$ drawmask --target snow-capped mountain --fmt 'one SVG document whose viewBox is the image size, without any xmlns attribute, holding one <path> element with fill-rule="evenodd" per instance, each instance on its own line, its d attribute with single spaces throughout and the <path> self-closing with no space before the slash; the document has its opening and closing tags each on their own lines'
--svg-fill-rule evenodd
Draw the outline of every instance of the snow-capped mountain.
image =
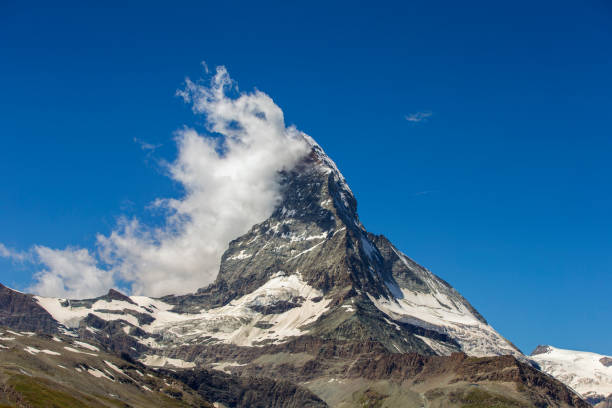
<svg viewBox="0 0 612 408">
<path fill-rule="evenodd" d="M 607 398 L 612 403 L 612 357 L 594 353 L 561 349 L 546 345 L 537 347 L 531 354 L 531 358 L 539 364 L 542 370 L 558 379 L 574 389 L 594 404 L 600 403 Z"/>
<path fill-rule="evenodd" d="M 356 199 L 336 165 L 311 138 L 305 136 L 311 151 L 293 169 L 280 173 L 281 199 L 271 216 L 228 244 L 215 282 L 188 295 L 158 297 L 128 296 L 112 290 L 99 298 L 80 300 L 50 298 L 23 294 L 0 286 L 0 324 L 16 329 L 59 334 L 95 344 L 152 367 L 170 369 L 198 390 L 201 370 L 210 368 L 244 378 L 268 378 L 286 381 L 295 389 L 303 389 L 307 400 L 311 392 L 331 406 L 373 406 L 384 400 L 393 406 L 453 406 L 470 403 L 473 391 L 492 404 L 522 404 L 526 399 L 542 406 L 587 406 L 583 400 L 562 384 L 531 367 L 520 351 L 493 329 L 481 315 L 453 287 L 403 254 L 386 237 L 368 232 L 358 218 Z M 377 391 L 370 388 L 373 383 L 389 385 Z M 277 401 L 279 406 L 296 406 Z"/>
<path fill-rule="evenodd" d="M 520 352 L 496 332 L 472 306 L 452 287 L 402 253 L 385 238 L 368 233 L 359 220 L 356 210 L 356 201 L 344 178 L 333 162 L 312 139 L 308 138 L 312 153 L 292 171 L 282 175 L 283 199 L 271 217 L 231 243 L 223 257 L 219 275 L 215 283 L 193 295 L 153 299 L 141 296 L 81 301 L 37 297 L 38 303 L 66 328 L 77 329 L 86 319 L 121 322 L 124 333 L 147 348 L 147 355 L 167 354 L 169 349 L 187 344 L 231 344 L 237 346 L 254 346 L 287 342 L 292 338 L 317 332 L 321 335 L 337 337 L 344 326 L 358 324 L 362 333 L 378 338 L 390 352 L 416 351 L 427 354 L 449 355 L 457 350 L 476 356 L 513 354 L 521 357 Z M 369 323 L 360 322 L 360 316 L 369 316 Z M 162 361 L 148 356 L 148 361 Z M 96 325 L 86 324 L 93 331 Z"/>
</svg>

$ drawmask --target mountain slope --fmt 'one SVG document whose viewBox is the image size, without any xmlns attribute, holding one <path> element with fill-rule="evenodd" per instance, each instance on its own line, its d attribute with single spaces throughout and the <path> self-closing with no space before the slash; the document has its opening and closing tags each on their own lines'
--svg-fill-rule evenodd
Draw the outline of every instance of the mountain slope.
<svg viewBox="0 0 612 408">
<path fill-rule="evenodd" d="M 37 335 L 31 332 L 20 332 L 7 329 L 0 329 L 0 405 L 20 407 L 114 407 L 118 406 L 145 407 L 157 406 L 172 407 L 213 407 L 194 391 L 180 382 L 168 376 L 161 375 L 143 366 L 119 358 L 100 349 L 100 347 L 65 336 Z"/>
<path fill-rule="evenodd" d="M 95 299 L 73 300 L 24 295 L 23 304 L 44 309 L 54 324 L 39 330 L 65 333 L 96 342 L 115 353 L 123 353 L 152 367 L 172 369 L 196 389 L 210 389 L 205 373 L 211 369 L 255 381 L 282 380 L 305 387 L 333 406 L 361 406 L 369 404 L 391 406 L 439 406 L 460 405 L 477 395 L 487 403 L 502 403 L 506 406 L 586 406 L 580 398 L 559 383 L 529 367 L 523 354 L 494 330 L 478 312 L 454 288 L 400 252 L 383 236 L 370 234 L 359 221 L 356 199 L 334 163 L 311 138 L 305 137 L 312 150 L 290 171 L 279 173 L 281 199 L 271 216 L 228 244 L 215 283 L 192 294 L 155 299 L 143 296 L 126 296 L 114 291 Z M 287 397 L 277 406 L 291 406 L 292 398 Z M 485 358 L 472 360 L 465 355 Z"/>
<path fill-rule="evenodd" d="M 531 353 L 531 358 L 539 364 L 542 370 L 563 382 L 581 394 L 594 405 L 602 407 L 612 405 L 612 357 L 593 353 L 561 349 L 550 346 L 539 346 Z"/>
</svg>

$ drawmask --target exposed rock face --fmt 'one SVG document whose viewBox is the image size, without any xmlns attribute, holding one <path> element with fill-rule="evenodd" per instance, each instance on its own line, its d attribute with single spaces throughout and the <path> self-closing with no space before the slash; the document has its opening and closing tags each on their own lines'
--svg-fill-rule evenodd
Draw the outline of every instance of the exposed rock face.
<svg viewBox="0 0 612 408">
<path fill-rule="evenodd" d="M 535 356 L 539 354 L 543 354 L 548 353 L 552 350 L 551 346 L 543 345 L 538 345 L 531 354 L 531 356 Z"/>
<path fill-rule="evenodd" d="M 204 399 L 217 402 L 232 408 L 320 408 L 327 407 L 327 404 L 307 389 L 286 381 L 276 381 L 268 378 L 232 376 L 219 371 L 199 369 L 201 370 L 184 370 L 164 372 L 165 374 L 175 377 L 199 393 Z"/>
<path fill-rule="evenodd" d="M 0 284 L 0 326 L 7 326 L 16 330 L 29 331 L 40 331 L 48 333 L 52 333 L 57 332 L 59 325 L 44 308 L 39 305 L 32 295 L 24 294 L 10 289 Z"/>
</svg>

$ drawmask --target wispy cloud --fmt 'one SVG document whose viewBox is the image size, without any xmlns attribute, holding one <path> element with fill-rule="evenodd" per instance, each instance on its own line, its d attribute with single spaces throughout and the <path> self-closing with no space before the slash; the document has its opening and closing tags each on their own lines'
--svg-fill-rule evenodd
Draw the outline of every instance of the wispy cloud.
<svg viewBox="0 0 612 408">
<path fill-rule="evenodd" d="M 210 71 L 209 70 L 208 63 L 207 65 L 206 61 L 201 61 L 201 64 L 206 74 L 209 74 Z"/>
<path fill-rule="evenodd" d="M 34 275 L 35 283 L 27 289 L 43 296 L 82 298 L 92 297 L 102 294 L 115 285 L 114 278 L 114 273 L 112 269 L 102 269 L 97 266 L 98 262 L 94 255 L 87 249 L 69 247 L 63 250 L 49 248 L 42 246 L 35 246 L 33 250 L 37 257 L 37 262 L 44 267 Z"/>
<path fill-rule="evenodd" d="M 407 121 L 415 123 L 427 121 L 433 114 L 433 112 L 429 111 L 421 111 L 417 112 L 411 113 L 405 116 L 405 118 Z"/>
<path fill-rule="evenodd" d="M 420 191 L 413 194 L 415 196 L 422 196 L 431 194 L 436 193 L 439 191 L 437 190 L 423 190 L 425 191 Z"/>
<path fill-rule="evenodd" d="M 36 245 L 29 251 L 34 257 L 33 262 L 42 267 L 34 276 L 35 282 L 28 290 L 49 296 L 74 297 L 98 296 L 119 282 L 125 283 L 134 294 L 158 296 L 191 292 L 212 282 L 218 273 L 221 256 L 231 240 L 245 233 L 255 224 L 268 218 L 280 200 L 279 171 L 289 169 L 309 151 L 303 134 L 293 126 L 286 126 L 283 112 L 268 95 L 262 92 L 240 93 L 224 67 L 218 67 L 209 82 L 186 80 L 186 87 L 177 93 L 192 106 L 194 113 L 204 115 L 208 132 L 216 136 L 201 133 L 191 128 L 183 128 L 175 133 L 179 154 L 174 162 L 166 164 L 167 174 L 182 187 L 183 195 L 177 198 L 157 198 L 151 205 L 162 213 L 162 223 L 152 227 L 135 218 L 123 217 L 110 235 L 97 234 L 96 250 L 78 248 L 54 249 Z M 19 253 L 0 246 L 0 256 L 17 258 Z M 158 146 L 135 139 L 148 152 Z"/>
<path fill-rule="evenodd" d="M 18 251 L 7 247 L 4 244 L 0 243 L 0 257 L 6 258 L 15 261 L 26 261 L 31 259 L 31 253 L 27 252 Z"/>
<path fill-rule="evenodd" d="M 161 147 L 161 144 L 152 144 L 144 141 L 138 138 L 134 138 L 133 141 L 138 144 L 141 148 L 142 150 L 149 151 L 153 151 L 158 148 Z"/>
</svg>

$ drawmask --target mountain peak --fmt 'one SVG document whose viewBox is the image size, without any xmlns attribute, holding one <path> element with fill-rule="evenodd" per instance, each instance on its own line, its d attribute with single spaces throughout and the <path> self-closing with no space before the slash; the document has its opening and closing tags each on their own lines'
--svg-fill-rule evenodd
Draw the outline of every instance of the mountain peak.
<svg viewBox="0 0 612 408">
<path fill-rule="evenodd" d="M 115 300 L 124 301 L 135 305 L 135 303 L 127 296 L 117 290 L 111 288 L 105 296 L 105 298 L 109 299 L 110 300 Z"/>
<path fill-rule="evenodd" d="M 544 354 L 549 352 L 552 351 L 552 347 L 548 345 L 538 345 L 532 352 L 530 355 L 530 356 L 534 356 L 540 354 Z"/>
<path fill-rule="evenodd" d="M 612 402 L 612 357 L 589 352 L 561 349 L 551 346 L 538 346 L 531 355 L 532 359 L 540 366 L 542 370 L 568 385 L 584 396 L 594 405 L 608 398 Z"/>
<path fill-rule="evenodd" d="M 308 318 L 309 326 L 295 327 L 291 333 L 315 333 L 319 336 L 345 339 L 348 331 L 362 339 L 375 339 L 392 352 L 416 351 L 427 354 L 450 354 L 459 350 L 474 355 L 492 355 L 513 354 L 523 359 L 521 353 L 492 329 L 481 315 L 450 285 L 403 254 L 386 237 L 368 232 L 359 220 L 356 198 L 335 164 L 314 140 L 307 138 L 312 150 L 292 169 L 280 173 L 281 199 L 270 217 L 230 243 L 222 258 L 216 282 L 191 296 L 163 298 L 178 312 L 196 313 L 204 307 L 219 308 L 247 303 L 249 310 L 274 310 L 297 313 Z M 276 294 L 268 296 L 259 292 L 264 288 L 282 286 L 284 277 L 293 277 L 302 285 L 300 289 L 274 289 Z M 265 315 L 251 319 L 254 325 L 258 319 L 265 319 L 267 328 L 257 331 L 263 340 L 273 333 L 276 342 L 283 341 L 275 325 L 268 323 L 269 318 Z M 300 291 L 319 294 L 310 298 L 300 295 Z M 315 298 L 320 298 L 319 304 L 309 303 Z M 201 330 L 208 331 L 204 322 Z"/>
</svg>

